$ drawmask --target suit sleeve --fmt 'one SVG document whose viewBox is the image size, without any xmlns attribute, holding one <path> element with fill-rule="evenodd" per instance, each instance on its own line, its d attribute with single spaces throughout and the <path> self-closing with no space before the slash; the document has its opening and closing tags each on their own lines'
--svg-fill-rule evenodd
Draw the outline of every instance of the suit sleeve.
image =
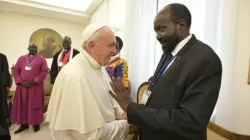
<svg viewBox="0 0 250 140">
<path fill-rule="evenodd" d="M 178 109 L 167 110 L 165 109 L 155 109 L 147 107 L 134 103 L 129 104 L 127 109 L 128 121 L 131 124 L 135 124 L 143 127 L 148 127 L 158 131 L 163 131 L 177 134 L 184 137 L 191 139 L 195 137 L 195 134 L 200 133 L 206 129 L 206 127 L 214 108 L 217 101 L 221 83 L 222 69 L 221 61 L 218 59 L 211 58 L 205 61 L 202 61 L 203 64 L 200 64 L 199 73 L 201 74 L 194 73 L 190 74 L 196 78 L 193 78 L 191 83 L 186 89 L 183 94 L 183 96 L 179 103 Z"/>
<path fill-rule="evenodd" d="M 50 72 L 50 80 L 51 84 L 54 84 L 56 78 L 58 74 L 58 65 L 57 61 L 60 53 L 60 51 L 57 53 L 56 54 L 53 58 Z"/>
</svg>

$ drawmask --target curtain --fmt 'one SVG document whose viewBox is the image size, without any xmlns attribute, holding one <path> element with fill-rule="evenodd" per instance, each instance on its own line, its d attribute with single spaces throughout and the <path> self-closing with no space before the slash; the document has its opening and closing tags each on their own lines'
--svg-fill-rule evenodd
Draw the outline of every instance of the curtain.
<svg viewBox="0 0 250 140">
<path fill-rule="evenodd" d="M 131 86 L 131 97 L 136 101 L 137 90 L 140 84 L 148 80 L 150 76 L 152 76 L 154 70 L 153 65 L 154 65 L 155 45 L 155 34 L 153 24 L 154 19 L 156 14 L 157 2 L 156 0 L 126 0 L 126 17 L 124 33 L 124 47 L 122 51 L 122 57 L 127 60 L 129 72 L 129 78 Z"/>
<path fill-rule="evenodd" d="M 221 35 L 220 37 L 221 41 L 220 48 L 218 48 L 218 51 L 220 55 L 222 61 L 223 69 L 222 82 L 221 89 L 219 97 L 217 104 L 216 112 L 216 116 L 215 123 L 228 130 L 232 132 L 237 132 L 240 130 L 236 122 L 237 122 L 238 118 L 237 109 L 238 104 L 241 102 L 237 101 L 236 89 L 235 88 L 237 84 L 235 81 L 236 65 L 237 67 L 236 61 L 236 57 L 237 47 L 241 47 L 242 46 L 237 46 L 237 33 L 238 11 L 238 1 L 236 0 L 222 0 L 221 5 L 222 5 L 221 30 Z M 244 114 L 239 114 L 240 116 L 243 115 L 244 117 Z"/>
</svg>

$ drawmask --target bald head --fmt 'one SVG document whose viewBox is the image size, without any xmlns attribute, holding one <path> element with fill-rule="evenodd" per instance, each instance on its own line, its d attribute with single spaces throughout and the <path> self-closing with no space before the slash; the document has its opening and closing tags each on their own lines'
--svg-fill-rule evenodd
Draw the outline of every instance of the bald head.
<svg viewBox="0 0 250 140">
<path fill-rule="evenodd" d="M 167 5 L 160 11 L 158 15 L 167 16 L 165 17 L 169 16 L 169 18 L 170 18 L 172 22 L 177 23 L 181 20 L 185 20 L 186 24 L 186 25 L 189 29 L 191 26 L 191 14 L 189 10 L 185 5 L 178 3 L 173 3 L 168 5 Z"/>
<path fill-rule="evenodd" d="M 30 55 L 34 55 L 37 54 L 38 48 L 36 44 L 32 43 L 30 43 L 28 47 L 29 53 Z"/>
<path fill-rule="evenodd" d="M 102 26 L 104 27 L 89 29 L 91 28 L 85 29 L 89 32 L 84 32 L 86 40 L 84 41 L 83 45 L 83 49 L 91 56 L 100 64 L 104 66 L 108 64 L 111 58 L 115 53 L 116 51 L 116 46 L 115 48 L 116 41 L 115 36 L 113 32 L 109 27 L 105 26 Z M 95 26 L 93 27 L 97 27 L 99 26 Z"/>
</svg>

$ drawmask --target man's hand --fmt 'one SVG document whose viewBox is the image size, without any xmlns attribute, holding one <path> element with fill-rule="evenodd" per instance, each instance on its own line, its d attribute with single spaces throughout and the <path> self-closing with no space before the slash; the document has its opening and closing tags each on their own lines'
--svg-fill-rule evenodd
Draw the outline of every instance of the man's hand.
<svg viewBox="0 0 250 140">
<path fill-rule="evenodd" d="M 114 92 L 114 93 L 111 91 L 109 91 L 110 95 L 114 98 L 123 110 L 124 112 L 128 112 L 127 111 L 128 104 L 132 102 L 131 99 L 130 94 L 129 96 L 129 91 L 125 88 L 124 87 L 122 83 L 122 81 L 119 77 L 118 79 L 114 79 L 111 81 L 114 81 L 110 83 L 111 86 Z"/>
<path fill-rule="evenodd" d="M 21 82 L 17 85 L 19 85 L 27 87 L 31 87 L 32 86 L 37 85 L 37 83 L 33 81 L 29 81 L 31 82 Z"/>
<path fill-rule="evenodd" d="M 29 86 L 33 86 L 37 85 L 37 83 L 33 81 L 29 81 L 31 82 L 27 82 L 28 87 Z"/>
<path fill-rule="evenodd" d="M 10 92 L 10 87 L 9 86 L 5 86 L 5 90 L 7 94 L 8 93 Z"/>
<path fill-rule="evenodd" d="M 22 82 L 18 83 L 18 85 L 25 86 L 27 86 L 27 82 Z"/>
<path fill-rule="evenodd" d="M 135 125 L 129 125 L 129 134 L 135 134 L 139 132 L 139 127 Z"/>
<path fill-rule="evenodd" d="M 125 112 L 122 113 L 122 118 L 123 120 L 127 120 L 127 113 Z"/>
</svg>

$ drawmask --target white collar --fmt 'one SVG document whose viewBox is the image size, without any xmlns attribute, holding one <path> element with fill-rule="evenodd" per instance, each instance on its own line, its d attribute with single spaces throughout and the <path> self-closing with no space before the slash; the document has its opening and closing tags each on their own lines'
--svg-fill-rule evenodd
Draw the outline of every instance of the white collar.
<svg viewBox="0 0 250 140">
<path fill-rule="evenodd" d="M 89 62 L 94 69 L 100 70 L 102 66 L 103 65 L 101 65 L 95 60 L 83 49 L 82 53 L 83 51 L 83 54 Z"/>
<path fill-rule="evenodd" d="M 174 57 L 186 44 L 191 38 L 192 36 L 192 34 L 191 34 L 188 36 L 180 42 L 179 42 L 175 48 L 171 53 Z"/>
</svg>

